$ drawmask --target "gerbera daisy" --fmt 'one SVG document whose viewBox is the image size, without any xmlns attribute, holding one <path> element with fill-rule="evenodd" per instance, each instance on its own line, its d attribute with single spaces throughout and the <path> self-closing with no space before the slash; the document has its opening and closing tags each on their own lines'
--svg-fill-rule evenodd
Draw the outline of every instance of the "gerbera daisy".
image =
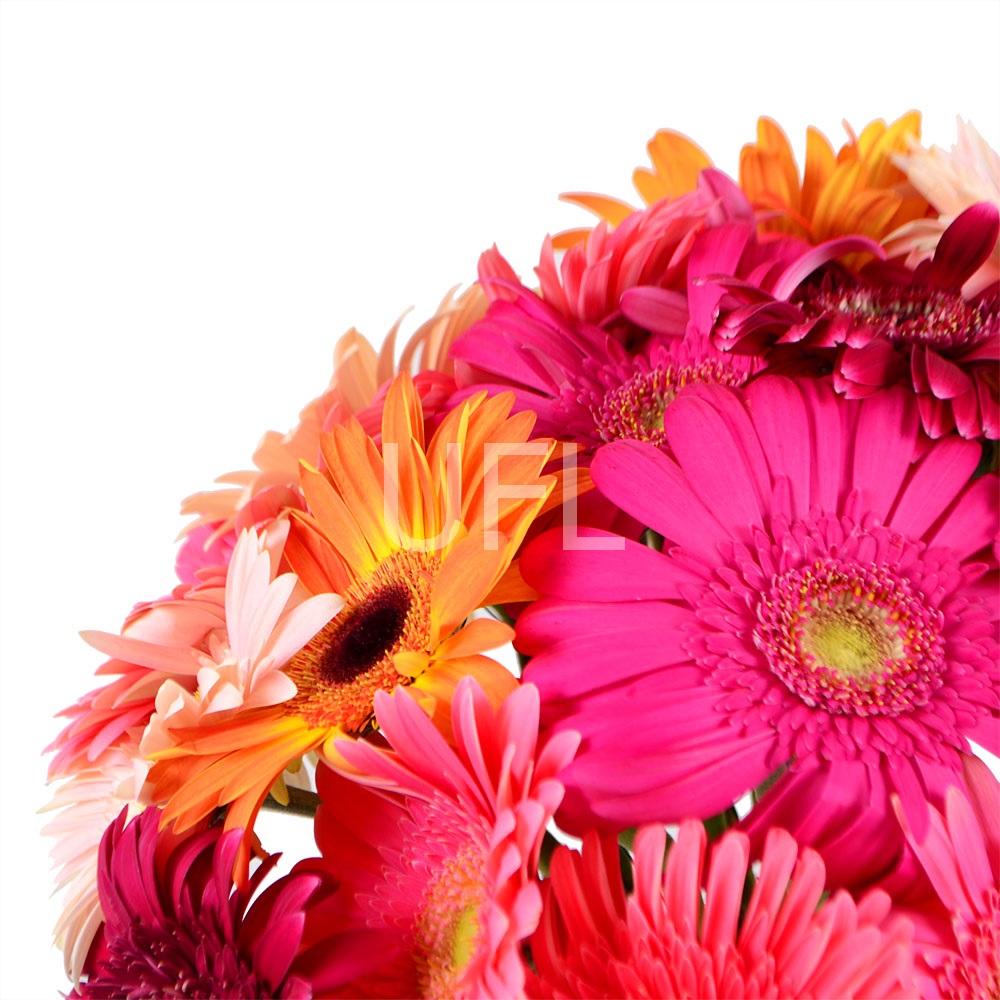
<svg viewBox="0 0 1000 1000">
<path fill-rule="evenodd" d="M 569 248 L 557 264 L 553 238 L 546 237 L 537 270 L 540 296 L 565 319 L 603 326 L 628 344 L 638 334 L 617 314 L 622 294 L 629 288 L 640 285 L 683 290 L 686 278 L 686 259 L 694 238 L 706 227 L 736 219 L 753 220 L 752 210 L 745 197 L 728 177 L 716 171 L 707 171 L 698 178 L 696 190 L 676 200 L 663 200 L 645 209 L 633 210 L 612 226 L 604 221 Z M 490 299 L 508 297 L 507 286 L 519 284 L 514 272 L 495 248 L 480 260 L 480 282 Z"/>
<path fill-rule="evenodd" d="M 738 386 L 764 367 L 762 360 L 719 351 L 696 331 L 686 336 L 689 318 L 685 293 L 654 287 L 633 288 L 629 310 L 622 305 L 625 315 L 656 331 L 630 348 L 599 327 L 566 319 L 560 312 L 523 286 L 504 283 L 504 297 L 493 300 L 484 318 L 463 334 L 452 348 L 458 384 L 471 390 L 484 388 L 493 393 L 508 389 L 514 391 L 517 410 L 529 410 L 538 415 L 537 432 L 573 441 L 590 450 L 604 442 L 625 438 L 663 443 L 663 411 L 685 386 L 705 382 Z"/>
<path fill-rule="evenodd" d="M 880 120 L 873 121 L 857 136 L 847 127 L 849 139 L 836 153 L 828 139 L 814 127 L 807 130 L 806 165 L 801 174 L 787 136 L 776 122 L 764 116 L 757 121 L 757 142 L 745 145 L 740 155 L 739 188 L 756 210 L 760 231 L 794 235 L 816 243 L 847 234 L 862 234 L 878 241 L 903 225 L 927 215 L 929 208 L 925 193 L 912 186 L 897 161 L 920 137 L 920 115 L 912 111 L 889 125 Z M 660 130 L 647 145 L 652 168 L 638 168 L 633 175 L 634 185 L 648 206 L 663 199 L 684 201 L 713 165 L 707 154 L 688 138 L 670 130 Z M 616 225 L 625 218 L 631 206 L 607 197 L 574 194 L 565 196 Z M 572 231 L 559 242 L 562 247 L 582 240 L 582 231 Z"/>
<path fill-rule="evenodd" d="M 381 409 L 374 404 L 397 370 L 420 372 L 416 380 L 422 396 L 442 403 L 440 385 L 443 380 L 450 396 L 452 365 L 447 353 L 455 337 L 483 315 L 487 303 L 479 286 L 473 286 L 457 298 L 453 288 L 444 298 L 434 316 L 421 325 L 405 344 L 397 367 L 394 349 L 402 318 L 391 328 L 377 353 L 365 337 L 352 328 L 334 346 L 334 371 L 328 388 L 301 411 L 297 426 L 284 435 L 271 430 L 263 436 L 253 457 L 256 470 L 227 473 L 216 480 L 229 487 L 195 494 L 183 501 L 181 514 L 196 516 L 184 532 L 188 537 L 178 557 L 178 571 L 185 580 L 192 568 L 212 564 L 211 546 L 217 539 L 233 534 L 244 528 L 262 526 L 282 507 L 298 506 L 299 463 L 318 461 L 320 434 L 354 414 L 373 436 L 377 431 Z M 429 416 L 439 407 L 431 406 Z"/>
<path fill-rule="evenodd" d="M 857 274 L 838 267 L 816 270 L 819 265 L 844 248 L 845 240 L 808 251 L 782 268 L 773 268 L 753 281 L 716 277 L 715 282 L 730 293 L 721 303 L 713 339 L 720 348 L 769 356 L 777 350 L 786 356 L 797 351 L 826 353 L 837 390 L 855 398 L 869 395 L 886 386 L 900 383 L 910 386 L 918 397 L 924 430 L 935 439 L 956 429 L 964 437 L 1000 437 L 997 364 L 1000 359 L 1000 290 L 995 283 L 967 301 L 960 289 L 994 249 L 1000 227 L 997 208 L 984 203 L 965 210 L 942 236 L 933 257 L 913 271 L 874 265 Z M 720 255 L 718 275 L 731 274 L 732 255 Z"/>
<path fill-rule="evenodd" d="M 801 236 L 816 244 L 846 234 L 860 234 L 878 240 L 907 222 L 924 216 L 928 210 L 927 201 L 907 183 L 905 175 L 894 162 L 894 156 L 907 150 L 920 133 L 920 114 L 911 111 L 888 126 L 881 120 L 872 121 L 857 136 L 847 127 L 849 139 L 836 153 L 827 138 L 812 126 L 807 131 L 806 165 L 801 177 L 788 138 L 777 123 L 766 117 L 759 118 L 756 143 L 745 145 L 740 154 L 739 185 L 761 213 L 760 229 Z"/>
<path fill-rule="evenodd" d="M 762 800 L 815 769 L 838 768 L 836 792 L 780 822 L 802 842 L 814 843 L 845 802 L 889 809 L 888 794 L 896 790 L 913 809 L 959 780 L 959 755 L 971 738 L 995 752 L 998 741 L 997 561 L 991 549 L 998 530 L 995 474 L 969 482 L 981 454 L 977 444 L 953 438 L 922 448 L 915 402 L 899 389 L 858 402 L 844 400 L 822 381 L 762 377 L 739 392 L 714 386 L 695 386 L 666 410 L 665 429 L 670 455 L 641 442 L 614 442 L 599 450 L 592 465 L 595 484 L 613 503 L 664 538 L 662 553 L 622 538 L 616 550 L 560 551 L 559 535 L 542 536 L 522 556 L 523 575 L 546 599 L 529 608 L 518 622 L 517 648 L 532 657 L 524 676 L 540 687 L 545 725 L 580 731 L 582 750 L 567 772 L 567 819 L 578 829 L 590 822 L 617 829 L 644 822 L 712 816 L 789 764 L 791 769 Z M 886 828 L 856 845 L 843 878 L 875 874 L 892 861 L 902 842 Z"/>
<path fill-rule="evenodd" d="M 268 887 L 251 905 L 251 899 L 278 858 L 274 855 L 261 864 L 244 889 L 234 889 L 231 880 L 234 859 L 239 848 L 240 832 L 213 827 L 182 840 L 159 830 L 159 811 L 152 807 L 128 822 L 124 810 L 103 836 L 100 848 L 99 887 L 103 922 L 86 968 L 86 979 L 70 994 L 71 1000 L 103 1000 L 118 997 L 174 997 L 307 998 L 313 996 L 310 973 L 323 968 L 323 943 L 316 945 L 309 912 L 333 890 L 320 871 L 294 871 Z"/>
<path fill-rule="evenodd" d="M 824 862 L 808 848 L 799 855 L 795 841 L 784 830 L 771 830 L 745 911 L 742 902 L 751 856 L 746 836 L 731 830 L 714 846 L 705 872 L 706 834 L 701 822 L 684 822 L 663 866 L 666 835 L 663 826 L 646 826 L 636 832 L 632 896 L 623 891 L 618 841 L 587 832 L 581 855 L 560 846 L 552 859 L 551 877 L 543 886 L 545 902 L 542 923 L 529 943 L 538 974 L 529 980 L 530 997 L 727 997 L 810 997 L 870 998 L 912 996 L 913 970 L 909 922 L 891 914 L 889 897 L 877 889 L 858 902 L 842 890 L 824 900 Z"/>
<path fill-rule="evenodd" d="M 309 751 L 329 752 L 338 737 L 364 735 L 372 730 L 374 693 L 402 684 L 445 725 L 453 689 L 460 678 L 473 673 L 499 701 L 515 682 L 509 673 L 482 652 L 503 644 L 512 634 L 509 627 L 493 620 L 468 618 L 487 603 L 555 482 L 541 473 L 555 445 L 551 440 L 528 441 L 534 419 L 529 413 L 508 417 L 513 398 L 508 394 L 490 399 L 482 392 L 451 411 L 425 449 L 421 405 L 408 375 L 396 378 L 384 404 L 381 449 L 353 420 L 320 437 L 323 471 L 303 465 L 301 486 L 310 513 L 294 511 L 284 558 L 310 594 L 339 594 L 347 605 L 282 668 L 296 694 L 279 704 L 234 713 L 231 718 L 174 734 L 175 746 L 160 753 L 150 776 L 156 801 L 165 803 L 164 816 L 182 831 L 227 803 L 226 828 L 249 829 L 264 798 L 285 767 Z"/>
<path fill-rule="evenodd" d="M 920 995 L 926 998 L 952 997 L 973 998 L 997 996 L 1000 991 L 1000 838 L 997 831 L 1000 820 L 1000 792 L 996 779 L 979 759 L 967 756 L 964 767 L 968 796 L 954 786 L 946 792 L 943 811 L 932 809 L 928 828 L 924 836 L 918 838 L 898 801 L 894 804 L 908 842 L 924 871 L 922 881 L 930 890 L 923 900 L 899 906 L 899 911 L 912 919 L 915 927 L 914 946 Z M 914 897 L 914 886 L 908 886 L 907 897 Z"/>
<path fill-rule="evenodd" d="M 97 887 L 98 848 L 103 833 L 122 811 L 129 818 L 142 810 L 139 794 L 148 768 L 139 751 L 138 738 L 134 733 L 116 741 L 115 745 L 105 750 L 94 760 L 60 784 L 44 811 L 59 811 L 42 830 L 43 835 L 56 840 L 50 855 L 58 869 L 56 891 L 66 889 L 61 913 L 53 933 L 56 946 L 63 952 L 66 975 L 78 982 L 102 917 Z"/>
<path fill-rule="evenodd" d="M 392 751 L 361 742 L 337 745 L 351 769 L 345 778 L 322 766 L 317 779 L 322 802 L 316 818 L 316 838 L 332 875 L 340 884 L 340 913 L 330 918 L 339 931 L 337 974 L 322 985 L 339 996 L 510 997 L 522 995 L 525 974 L 519 947 L 537 925 L 542 900 L 534 878 L 545 827 L 563 794 L 558 775 L 572 756 L 578 740 L 571 732 L 538 742 L 538 694 L 531 685 L 518 686 L 496 711 L 475 681 L 467 677 L 455 690 L 449 742 L 403 691 L 376 694 L 376 715 Z"/>
<path fill-rule="evenodd" d="M 964 210 L 977 203 L 988 202 L 1000 209 L 1000 158 L 971 124 L 958 118 L 958 140 L 949 153 L 935 146 L 926 149 L 912 140 L 909 151 L 894 158 L 895 163 L 904 171 L 910 182 L 930 203 L 939 214 L 936 218 L 919 219 L 903 225 L 885 239 L 889 255 L 907 254 L 907 264 L 911 267 L 932 256 L 944 231 Z M 963 293 L 969 298 L 1000 279 L 1000 242 L 963 287 Z"/>
</svg>

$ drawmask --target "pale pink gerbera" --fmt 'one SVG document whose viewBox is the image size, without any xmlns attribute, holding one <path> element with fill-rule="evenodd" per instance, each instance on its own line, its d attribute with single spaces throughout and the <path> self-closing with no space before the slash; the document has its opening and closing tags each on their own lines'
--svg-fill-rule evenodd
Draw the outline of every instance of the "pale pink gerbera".
<svg viewBox="0 0 1000 1000">
<path fill-rule="evenodd" d="M 196 516 L 185 532 L 188 537 L 178 557 L 178 572 L 186 581 L 194 569 L 212 564 L 212 559 L 227 555 L 240 529 L 264 526 L 285 506 L 305 508 L 299 488 L 299 462 L 318 463 L 320 434 L 353 415 L 358 417 L 368 433 L 374 433 L 380 421 L 380 396 L 397 371 L 417 372 L 415 383 L 427 415 L 433 418 L 451 393 L 453 365 L 447 354 L 454 338 L 483 315 L 487 302 L 479 286 L 474 286 L 458 297 L 453 288 L 444 298 L 434 316 L 422 324 L 405 344 L 397 366 L 394 349 L 401 320 L 394 325 L 377 353 L 365 337 L 352 328 L 337 341 L 334 350 L 334 371 L 328 388 L 301 411 L 298 424 L 285 435 L 270 430 L 263 436 L 253 457 L 256 469 L 228 473 L 218 478 L 227 488 L 196 493 L 182 503 L 182 513 Z"/>
<path fill-rule="evenodd" d="M 902 836 L 891 821 L 890 793 L 896 790 L 915 811 L 961 780 L 959 753 L 973 742 L 1000 750 L 1000 646 L 996 630 L 1000 604 L 992 546 L 998 527 L 996 474 L 969 482 L 982 451 L 977 443 L 954 438 L 923 446 L 914 398 L 897 389 L 857 402 L 842 399 L 825 382 L 764 376 L 738 392 L 715 386 L 695 386 L 665 411 L 668 454 L 642 442 L 612 442 L 599 450 L 591 467 L 595 484 L 610 501 L 664 538 L 662 553 L 619 538 L 616 548 L 563 551 L 560 535 L 541 536 L 522 556 L 524 579 L 544 596 L 518 619 L 516 646 L 532 657 L 524 676 L 541 690 L 543 724 L 582 733 L 581 750 L 566 772 L 566 816 L 579 828 L 595 824 L 611 828 L 713 815 L 784 767 L 790 768 L 761 799 L 755 831 L 778 825 L 821 852 L 838 885 L 881 875 L 902 850 Z"/>
<path fill-rule="evenodd" d="M 907 254 L 907 264 L 912 267 L 932 256 L 943 233 L 962 212 L 976 203 L 990 202 L 1000 211 L 1000 158 L 971 124 L 959 118 L 957 122 L 958 140 L 949 152 L 935 146 L 926 149 L 913 139 L 908 155 L 897 154 L 893 160 L 904 172 L 910 182 L 930 203 L 939 214 L 937 218 L 911 221 L 888 236 L 885 241 L 890 255 Z M 970 298 L 989 285 L 1000 280 L 1000 242 L 996 242 L 989 256 L 966 282 L 962 290 Z"/>
<path fill-rule="evenodd" d="M 632 896 L 623 891 L 617 839 L 587 832 L 581 856 L 562 846 L 554 854 L 542 921 L 529 944 L 538 975 L 530 977 L 528 992 L 533 997 L 784 998 L 875 998 L 912 996 L 913 974 L 909 922 L 891 914 L 889 896 L 877 889 L 857 902 L 843 890 L 824 901 L 824 864 L 816 853 L 805 849 L 799 857 L 796 841 L 780 828 L 770 832 L 745 913 L 741 904 L 750 863 L 749 841 L 742 833 L 728 832 L 714 847 L 705 873 L 706 835 L 701 822 L 684 822 L 663 866 L 666 835 L 663 826 L 645 826 L 636 833 Z"/>
<path fill-rule="evenodd" d="M 191 691 L 188 684 L 167 679 L 156 692 L 156 710 L 143 737 L 142 750 L 147 757 L 174 745 L 171 729 L 184 728 L 189 739 L 191 728 L 221 717 L 220 713 L 271 706 L 293 698 L 297 686 L 281 668 L 344 607 L 344 599 L 334 594 L 308 596 L 293 573 L 277 573 L 290 524 L 281 520 L 259 535 L 251 529 L 241 532 L 227 571 L 224 599 L 224 627 L 213 631 L 191 651 L 198 665 L 196 690 Z M 127 641 L 121 643 L 120 655 L 128 656 L 130 648 Z"/>
<path fill-rule="evenodd" d="M 128 818 L 143 810 L 138 796 L 148 768 L 139 754 L 138 737 L 133 734 L 119 740 L 85 767 L 60 784 L 44 811 L 58 811 L 41 832 L 57 841 L 50 854 L 58 870 L 56 891 L 66 890 L 61 913 L 54 931 L 55 944 L 63 952 L 66 975 L 78 983 L 95 935 L 102 920 L 97 883 L 98 846 L 105 830 L 124 809 Z"/>
<path fill-rule="evenodd" d="M 1000 791 L 996 779 L 978 758 L 968 757 L 965 762 L 967 796 L 955 786 L 947 790 L 943 812 L 932 808 L 929 827 L 923 836 L 917 836 L 900 803 L 896 802 L 896 810 L 910 846 L 923 870 L 922 879 L 931 891 L 924 898 L 899 908 L 914 921 L 916 967 L 921 996 L 933 1000 L 942 997 L 969 998 L 1000 997 Z"/>
<path fill-rule="evenodd" d="M 250 903 L 278 856 L 272 856 L 259 866 L 245 889 L 234 889 L 230 876 L 242 833 L 213 827 L 184 839 L 159 831 L 160 811 L 152 807 L 128 823 L 124 812 L 108 828 L 101 842 L 99 882 L 103 923 L 86 967 L 85 980 L 71 993 L 71 1000 L 109 1000 L 121 997 L 174 997 L 307 998 L 313 996 L 312 977 L 321 974 L 326 962 L 321 928 L 317 928 L 312 914 L 333 889 L 321 871 L 297 870 L 278 880 Z"/>
<path fill-rule="evenodd" d="M 577 736 L 567 732 L 538 744 L 538 694 L 529 684 L 515 689 L 495 715 L 483 691 L 468 677 L 457 686 L 451 712 L 452 746 L 410 696 L 398 688 L 394 696 L 379 692 L 375 702 L 378 724 L 394 750 L 379 750 L 368 743 L 339 741 L 337 747 L 352 767 L 351 780 L 323 767 L 317 779 L 322 802 L 316 821 L 317 842 L 340 889 L 341 910 L 333 920 L 340 932 L 336 975 L 322 984 L 327 991 L 346 996 L 513 997 L 523 993 L 524 974 L 520 945 L 536 926 L 542 902 L 534 878 L 544 829 L 563 794 L 558 775 L 575 751 Z"/>
</svg>

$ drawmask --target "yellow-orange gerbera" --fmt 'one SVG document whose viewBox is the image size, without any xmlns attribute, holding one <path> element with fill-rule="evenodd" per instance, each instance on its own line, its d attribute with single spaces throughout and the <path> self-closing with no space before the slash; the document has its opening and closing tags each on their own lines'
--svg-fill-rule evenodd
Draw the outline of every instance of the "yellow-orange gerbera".
<svg viewBox="0 0 1000 1000">
<path fill-rule="evenodd" d="M 757 208 L 777 214 L 760 222 L 763 230 L 790 233 L 817 243 L 846 234 L 862 234 L 878 241 L 900 226 L 927 214 L 928 202 L 909 183 L 904 172 L 894 164 L 894 156 L 907 152 L 920 135 L 920 114 L 910 111 L 888 126 L 882 119 L 871 122 L 857 136 L 847 127 L 849 139 L 835 154 L 830 141 L 814 127 L 807 128 L 806 164 L 802 177 L 786 135 L 774 120 L 764 117 L 758 119 L 757 142 L 745 145 L 741 151 L 739 176 L 740 186 Z"/>
<path fill-rule="evenodd" d="M 868 124 L 857 137 L 848 127 L 848 140 L 836 153 L 828 139 L 814 127 L 807 129 L 806 165 L 801 175 L 787 136 L 776 122 L 764 116 L 757 121 L 757 141 L 744 146 L 740 155 L 739 185 L 760 214 L 760 230 L 789 233 L 816 243 L 846 234 L 863 234 L 879 241 L 906 223 L 925 217 L 930 206 L 893 160 L 920 140 L 920 114 L 912 111 L 887 126 L 881 119 Z M 648 206 L 664 198 L 676 199 L 695 190 L 700 172 L 714 165 L 708 155 L 689 138 L 671 130 L 661 130 L 646 144 L 652 166 L 635 169 L 632 182 Z M 574 193 L 561 196 L 589 210 L 615 227 L 635 209 L 626 203 L 607 196 Z M 557 249 L 566 249 L 586 237 L 590 229 L 574 229 L 559 234 L 552 242 Z"/>
<path fill-rule="evenodd" d="M 308 592 L 341 594 L 346 604 L 283 668 L 296 685 L 296 695 L 277 705 L 236 713 L 216 724 L 176 731 L 177 745 L 156 754 L 150 777 L 154 800 L 164 804 L 163 822 L 184 830 L 227 805 L 226 827 L 249 830 L 265 797 L 286 766 L 313 749 L 335 760 L 334 739 L 363 736 L 372 730 L 374 693 L 402 684 L 441 726 L 447 726 L 452 693 L 460 678 L 471 674 L 498 703 L 516 686 L 513 677 L 484 653 L 513 637 L 510 627 L 488 618 L 468 620 L 473 611 L 488 604 L 534 517 L 541 511 L 556 481 L 540 473 L 556 446 L 549 438 L 528 443 L 535 416 L 527 411 L 510 417 L 514 394 L 476 395 L 452 410 L 425 448 L 420 400 L 407 374 L 396 377 L 384 402 L 380 447 L 353 418 L 319 437 L 322 471 L 303 463 L 301 485 L 309 512 L 294 511 L 284 557 Z M 245 836 L 237 876 L 245 879 L 250 842 Z"/>
</svg>

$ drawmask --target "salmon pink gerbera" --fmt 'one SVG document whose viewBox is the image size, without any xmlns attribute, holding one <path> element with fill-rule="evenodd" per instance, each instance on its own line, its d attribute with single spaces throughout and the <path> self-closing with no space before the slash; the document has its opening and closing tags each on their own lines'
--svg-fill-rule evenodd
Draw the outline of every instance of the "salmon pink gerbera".
<svg viewBox="0 0 1000 1000">
<path fill-rule="evenodd" d="M 538 741 L 538 694 L 530 684 L 517 688 L 495 712 L 474 679 L 467 678 L 456 689 L 448 741 L 402 690 L 376 695 L 376 717 L 392 751 L 363 742 L 337 744 L 350 770 L 340 774 L 323 767 L 317 779 L 322 802 L 316 820 L 316 835 L 329 871 L 340 884 L 340 909 L 332 921 L 340 930 L 335 974 L 322 985 L 336 996 L 511 997 L 522 994 L 525 973 L 520 946 L 537 924 L 542 900 L 534 878 L 545 827 L 563 794 L 558 775 L 571 758 L 578 741 L 573 732 Z"/>
<path fill-rule="evenodd" d="M 310 910 L 328 896 L 333 887 L 321 872 L 306 871 L 287 874 L 253 900 L 264 878 L 277 862 L 276 854 L 259 865 L 245 889 L 235 889 L 230 881 L 234 858 L 239 848 L 240 832 L 213 827 L 183 840 L 159 829 L 159 811 L 151 807 L 127 823 L 125 811 L 108 828 L 101 841 L 98 879 L 103 922 L 85 968 L 85 978 L 70 995 L 71 1000 L 108 1000 L 115 997 L 171 997 L 311 998 L 311 972 L 323 968 L 325 949 L 310 918 Z"/>
<path fill-rule="evenodd" d="M 978 444 L 951 437 L 922 452 L 915 401 L 899 389 L 860 402 L 844 400 L 822 381 L 762 377 L 740 392 L 713 386 L 696 387 L 669 407 L 664 423 L 670 455 L 641 442 L 614 442 L 599 450 L 592 465 L 595 484 L 613 503 L 664 538 L 662 553 L 624 539 L 599 550 L 562 550 L 558 534 L 542 535 L 521 557 L 524 576 L 544 597 L 519 618 L 517 646 L 532 657 L 524 676 L 540 688 L 546 726 L 580 731 L 582 749 L 567 773 L 567 821 L 613 828 L 715 814 L 789 764 L 791 768 L 762 799 L 787 805 L 768 825 L 780 825 L 838 862 L 838 880 L 878 875 L 901 850 L 901 836 L 892 833 L 890 792 L 897 791 L 916 815 L 960 778 L 959 752 L 971 741 L 1000 750 L 997 563 L 991 547 L 998 529 L 995 474 L 969 482 L 981 454 Z M 856 815 L 866 816 L 871 835 L 826 851 Z M 836 769 L 824 796 L 792 794 L 797 787 Z"/>
<path fill-rule="evenodd" d="M 889 896 L 877 889 L 856 903 L 843 889 L 824 901 L 824 863 L 814 851 L 799 849 L 793 838 L 778 828 L 769 833 L 759 868 L 751 878 L 752 891 L 744 904 L 745 885 L 750 869 L 749 840 L 732 830 L 713 846 L 706 872 L 706 835 L 702 823 L 683 822 L 663 864 L 666 833 L 662 826 L 641 827 L 634 839 L 633 893 L 628 897 L 623 890 L 618 840 L 587 832 L 581 855 L 560 846 L 553 857 L 541 925 L 530 941 L 537 972 L 529 981 L 528 996 L 537 997 L 781 998 L 871 998 L 912 996 L 913 962 L 910 950 L 911 924 L 891 912 Z"/>
</svg>

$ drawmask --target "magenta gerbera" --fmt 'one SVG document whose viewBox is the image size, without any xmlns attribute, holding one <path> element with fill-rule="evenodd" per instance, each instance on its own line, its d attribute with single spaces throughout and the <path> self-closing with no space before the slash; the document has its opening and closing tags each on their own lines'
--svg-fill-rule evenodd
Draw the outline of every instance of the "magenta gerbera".
<svg viewBox="0 0 1000 1000">
<path fill-rule="evenodd" d="M 598 327 L 565 319 L 554 308 L 522 286 L 507 285 L 507 295 L 492 302 L 485 317 L 469 329 L 452 347 L 459 386 L 514 391 L 518 409 L 537 413 L 536 433 L 567 439 L 592 449 L 608 441 L 623 439 L 644 440 L 663 445 L 663 412 L 680 391 L 691 384 L 712 383 L 739 387 L 765 366 L 760 359 L 719 351 L 697 331 L 687 334 L 688 316 L 685 294 L 659 288 L 651 289 L 643 307 L 635 311 L 648 326 L 656 326 L 655 336 L 644 335 L 638 343 L 627 348 L 618 338 Z"/>
<path fill-rule="evenodd" d="M 923 262 L 914 270 L 875 262 L 856 274 L 842 267 L 819 267 L 853 242 L 845 239 L 803 251 L 797 260 L 758 274 L 755 280 L 736 281 L 718 274 L 713 281 L 729 293 L 721 301 L 713 338 L 718 347 L 768 357 L 775 351 L 786 357 L 797 352 L 824 353 L 837 390 L 852 398 L 862 398 L 896 383 L 909 387 L 918 397 L 922 423 L 927 434 L 936 439 L 956 429 L 963 438 L 1000 437 L 999 365 L 1000 359 L 1000 289 L 995 281 L 967 300 L 961 288 L 995 250 L 1000 224 L 997 207 L 983 202 L 964 211 L 942 235 L 932 259 Z M 721 255 L 716 266 L 728 275 L 733 262 Z"/>
<path fill-rule="evenodd" d="M 977 444 L 952 437 L 921 452 L 916 402 L 900 389 L 860 401 L 843 400 L 823 381 L 764 377 L 740 392 L 711 386 L 693 388 L 666 411 L 665 430 L 671 456 L 640 442 L 614 442 L 598 451 L 592 468 L 596 485 L 613 503 L 664 538 L 662 553 L 622 538 L 615 549 L 562 551 L 558 534 L 540 537 L 521 558 L 525 579 L 545 596 L 518 621 L 518 647 L 533 658 L 524 675 L 541 689 L 544 724 L 581 732 L 581 751 L 567 772 L 567 819 L 578 826 L 590 819 L 610 828 L 714 814 L 788 764 L 792 767 L 762 802 L 782 800 L 782 790 L 836 768 L 836 786 L 769 820 L 837 859 L 839 880 L 875 875 L 894 858 L 902 842 L 883 821 L 849 851 L 825 852 L 831 829 L 844 827 L 846 813 L 887 818 L 893 789 L 915 810 L 959 776 L 959 754 L 971 739 L 998 750 L 997 562 L 991 547 L 997 533 L 996 475 L 969 482 L 981 452 Z"/>
<path fill-rule="evenodd" d="M 160 810 L 151 807 L 127 823 L 125 810 L 106 831 L 101 842 L 98 878 L 103 922 L 87 962 L 84 981 L 70 994 L 71 1000 L 103 1000 L 118 997 L 172 997 L 307 998 L 312 996 L 311 975 L 325 963 L 323 943 L 316 941 L 309 911 L 328 897 L 333 887 L 321 871 L 294 871 L 273 884 L 251 903 L 264 878 L 278 860 L 275 854 L 258 867 L 246 889 L 236 890 L 230 879 L 243 831 L 224 832 L 217 826 L 183 839 L 159 830 Z"/>
<path fill-rule="evenodd" d="M 724 997 L 728 998 L 799 997 L 877 998 L 913 996 L 913 962 L 909 946 L 912 928 L 908 921 L 891 913 L 889 896 L 876 889 L 857 902 L 843 890 L 824 901 L 824 865 L 816 853 L 807 849 L 800 854 L 793 838 L 779 828 L 770 832 L 745 910 L 742 901 L 750 864 L 749 840 L 733 830 L 713 846 L 706 873 L 706 836 L 702 823 L 684 822 L 663 864 L 666 833 L 662 826 L 645 826 L 636 833 L 632 896 L 623 891 L 617 839 L 590 832 L 584 839 L 582 856 L 561 846 L 553 857 L 551 879 L 544 885 L 545 905 L 541 925 L 530 941 L 537 974 L 528 981 L 530 997 Z"/>
<path fill-rule="evenodd" d="M 575 733 L 562 733 L 538 744 L 538 694 L 529 684 L 514 690 L 495 715 L 478 683 L 468 677 L 457 686 L 451 712 L 453 744 L 448 743 L 405 690 L 375 695 L 376 718 L 393 751 L 382 750 L 364 742 L 338 741 L 337 748 L 356 771 L 349 778 L 323 767 L 317 778 L 322 803 L 316 819 L 316 839 L 335 879 L 341 883 L 339 912 L 332 922 L 340 929 L 337 970 L 324 986 L 339 996 L 511 997 L 521 994 L 525 974 L 520 945 L 536 926 L 542 902 L 534 878 L 545 827 L 562 797 L 563 787 L 557 777 L 574 752 L 578 740 Z"/>
</svg>

